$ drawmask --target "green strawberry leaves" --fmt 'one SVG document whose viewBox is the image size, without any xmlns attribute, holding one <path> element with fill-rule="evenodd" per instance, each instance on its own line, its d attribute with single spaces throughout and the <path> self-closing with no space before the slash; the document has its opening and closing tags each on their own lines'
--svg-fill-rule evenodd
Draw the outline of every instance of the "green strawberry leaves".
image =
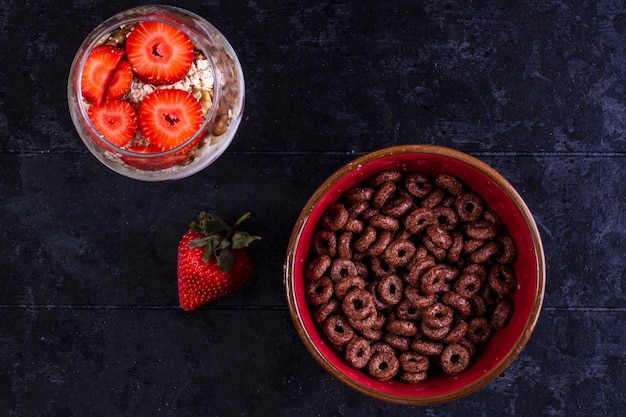
<svg viewBox="0 0 626 417">
<path fill-rule="evenodd" d="M 246 232 L 238 231 L 233 234 L 232 239 L 232 249 L 238 249 L 246 247 L 255 240 L 261 239 L 257 236 L 252 236 Z"/>
<path fill-rule="evenodd" d="M 259 236 L 250 235 L 248 232 L 237 230 L 241 223 L 250 217 L 250 212 L 246 213 L 238 219 L 236 223 L 231 227 L 220 218 L 214 215 L 201 212 L 198 219 L 190 224 L 191 229 L 203 235 L 204 236 L 190 241 L 189 247 L 196 248 L 204 247 L 203 261 L 207 263 L 211 256 L 215 256 L 220 270 L 224 272 L 229 272 L 235 261 L 235 255 L 232 250 L 247 248 L 253 241 L 261 239 Z"/>
</svg>

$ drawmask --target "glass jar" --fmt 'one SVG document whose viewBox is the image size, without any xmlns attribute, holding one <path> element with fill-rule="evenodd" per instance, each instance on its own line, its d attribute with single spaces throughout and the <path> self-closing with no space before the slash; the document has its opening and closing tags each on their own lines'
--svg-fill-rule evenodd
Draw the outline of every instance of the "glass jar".
<svg viewBox="0 0 626 417">
<path fill-rule="evenodd" d="M 243 73 L 237 56 L 226 38 L 212 25 L 200 16 L 180 8 L 159 5 L 135 7 L 114 15 L 96 27 L 83 42 L 75 56 L 70 69 L 67 92 L 69 109 L 73 123 L 80 137 L 94 156 L 113 171 L 131 178 L 147 181 L 159 181 L 181 179 L 196 173 L 215 161 L 231 143 L 241 121 L 244 105 L 245 90 Z M 118 33 L 128 32 L 119 28 L 132 27 L 141 21 L 156 21 L 171 25 L 186 34 L 202 57 L 206 59 L 213 79 L 213 90 L 203 104 L 207 107 L 204 122 L 193 136 L 177 147 L 164 151 L 146 152 L 137 146 L 116 146 L 99 133 L 88 116 L 88 102 L 82 97 L 81 80 L 84 64 L 92 49 L 101 44 L 123 44 L 126 38 Z M 141 132 L 138 128 L 136 136 L 141 137 Z M 172 88 L 166 85 L 154 88 Z"/>
</svg>

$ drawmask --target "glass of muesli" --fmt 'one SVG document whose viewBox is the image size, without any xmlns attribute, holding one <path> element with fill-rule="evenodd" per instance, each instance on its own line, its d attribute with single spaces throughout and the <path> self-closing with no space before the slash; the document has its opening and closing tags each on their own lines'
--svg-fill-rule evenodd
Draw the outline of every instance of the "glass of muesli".
<svg viewBox="0 0 626 417">
<path fill-rule="evenodd" d="M 216 160 L 231 143 L 241 121 L 244 105 L 245 86 L 241 65 L 231 45 L 217 29 L 203 18 L 186 10 L 169 6 L 140 6 L 118 13 L 97 26 L 79 48 L 71 66 L 67 90 L 70 113 L 75 127 L 86 146 L 102 163 L 117 173 L 139 180 L 156 181 L 181 179 L 202 170 Z"/>
</svg>

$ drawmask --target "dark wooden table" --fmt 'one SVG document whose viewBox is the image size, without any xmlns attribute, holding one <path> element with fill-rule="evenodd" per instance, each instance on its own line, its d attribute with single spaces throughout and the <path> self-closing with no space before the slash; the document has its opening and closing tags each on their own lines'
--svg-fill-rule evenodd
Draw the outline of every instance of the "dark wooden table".
<svg viewBox="0 0 626 417">
<path fill-rule="evenodd" d="M 0 0 L 0 269 L 0 408 L 10 416 L 471 416 L 617 416 L 625 410 L 626 362 L 626 267 L 626 8 L 621 1 L 320 1 L 178 1 L 173 3 L 206 17 L 228 37 L 243 63 L 247 89 L 245 117 L 232 146 L 215 164 L 191 178 L 169 183 L 145 183 L 121 177 L 100 164 L 84 147 L 71 124 L 65 95 L 69 65 L 81 41 L 99 22 L 136 2 L 87 0 L 66 2 Z M 545 302 L 535 333 L 514 364 L 485 388 L 464 399 L 432 407 L 406 407 L 380 402 L 352 391 L 325 372 L 306 351 L 293 326 L 287 309 L 282 277 L 287 241 L 299 212 L 314 190 L 334 171 L 357 156 L 386 146 L 411 143 L 439 144 L 468 152 L 496 168 L 516 187 L 533 212 L 544 241 L 548 275 Z M 202 209 L 234 220 L 247 209 L 253 213 L 247 230 L 264 238 L 254 244 L 255 273 L 249 284 L 238 292 L 194 313 L 183 312 L 177 304 L 176 247 L 190 220 Z"/>
</svg>

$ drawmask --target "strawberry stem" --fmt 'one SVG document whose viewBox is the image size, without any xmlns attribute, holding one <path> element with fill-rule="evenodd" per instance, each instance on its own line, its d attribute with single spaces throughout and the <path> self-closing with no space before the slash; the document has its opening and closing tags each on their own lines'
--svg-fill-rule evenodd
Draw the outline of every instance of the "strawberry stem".
<svg viewBox="0 0 626 417">
<path fill-rule="evenodd" d="M 204 247 L 203 261 L 207 262 L 211 256 L 215 256 L 222 271 L 227 272 L 231 268 L 234 261 L 234 257 L 233 250 L 247 247 L 253 241 L 261 238 L 257 236 L 252 236 L 246 232 L 236 230 L 244 221 L 250 217 L 250 212 L 247 212 L 238 219 L 233 226 L 229 226 L 219 217 L 202 212 L 199 216 L 198 222 L 193 221 L 189 227 L 204 236 L 197 238 L 190 242 L 190 247 Z"/>
<path fill-rule="evenodd" d="M 230 229 L 228 235 L 228 236 L 232 236 L 237 228 L 246 220 L 249 218 L 251 213 L 250 212 L 246 212 L 240 217 Z"/>
</svg>

